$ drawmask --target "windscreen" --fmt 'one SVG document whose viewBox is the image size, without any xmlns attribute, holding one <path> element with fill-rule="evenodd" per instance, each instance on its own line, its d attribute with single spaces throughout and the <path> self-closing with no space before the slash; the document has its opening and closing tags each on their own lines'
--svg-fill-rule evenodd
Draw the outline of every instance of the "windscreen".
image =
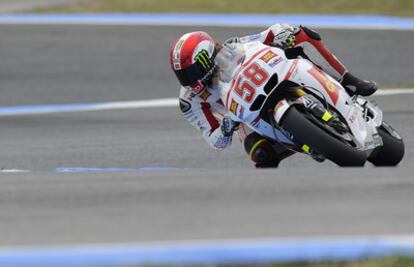
<svg viewBox="0 0 414 267">
<path fill-rule="evenodd" d="M 215 64 L 219 67 L 220 75 L 220 80 L 224 82 L 228 82 L 232 80 L 234 72 L 238 65 L 242 63 L 245 57 L 244 48 L 242 44 L 226 44 L 218 53 L 215 58 Z"/>
</svg>

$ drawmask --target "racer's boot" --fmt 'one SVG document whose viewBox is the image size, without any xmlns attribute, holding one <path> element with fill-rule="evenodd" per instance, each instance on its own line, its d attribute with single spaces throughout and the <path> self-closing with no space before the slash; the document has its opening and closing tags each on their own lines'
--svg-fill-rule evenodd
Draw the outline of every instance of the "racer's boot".
<svg viewBox="0 0 414 267">
<path fill-rule="evenodd" d="M 350 96 L 359 95 L 364 96 L 368 96 L 374 94 L 377 90 L 378 88 L 376 83 L 372 81 L 362 80 L 356 77 L 349 72 L 346 72 L 344 75 L 342 80 L 340 81 L 342 85 L 346 90 Z"/>
<path fill-rule="evenodd" d="M 244 146 L 246 151 L 250 157 L 255 163 L 255 168 L 274 168 L 278 167 L 280 162 L 294 153 L 278 143 L 268 139 L 262 136 L 255 132 L 253 132 L 247 136 L 244 142 Z"/>
</svg>

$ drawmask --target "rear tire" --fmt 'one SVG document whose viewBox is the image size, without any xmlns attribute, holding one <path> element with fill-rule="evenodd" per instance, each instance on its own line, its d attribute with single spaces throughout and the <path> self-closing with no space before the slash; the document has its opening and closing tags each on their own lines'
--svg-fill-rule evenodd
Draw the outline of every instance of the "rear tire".
<svg viewBox="0 0 414 267">
<path fill-rule="evenodd" d="M 294 136 L 294 138 L 307 145 L 316 152 L 321 154 L 326 158 L 341 166 L 364 166 L 366 159 L 366 154 L 364 151 L 360 151 L 354 147 L 336 138 L 335 137 L 316 125 L 297 110 L 295 106 L 291 106 L 283 117 L 280 123 L 282 127 Z"/>
<path fill-rule="evenodd" d="M 393 136 L 389 131 L 395 131 L 389 126 L 385 127 L 382 124 L 378 129 L 378 134 L 382 137 L 383 145 L 375 150 L 372 155 L 368 158 L 368 162 L 369 161 L 376 166 L 396 166 L 402 160 L 405 151 L 403 139 L 398 136 Z M 386 128 L 391 129 L 387 132 Z"/>
</svg>

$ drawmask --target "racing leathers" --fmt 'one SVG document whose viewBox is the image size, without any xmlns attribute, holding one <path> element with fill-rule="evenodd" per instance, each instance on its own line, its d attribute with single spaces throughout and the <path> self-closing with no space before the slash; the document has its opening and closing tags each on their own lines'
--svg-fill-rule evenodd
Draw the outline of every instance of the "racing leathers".
<svg viewBox="0 0 414 267">
<path fill-rule="evenodd" d="M 259 41 L 267 45 L 274 46 L 284 49 L 288 57 L 293 57 L 302 56 L 307 58 L 337 80 L 342 81 L 348 72 L 344 66 L 325 46 L 318 33 L 305 27 L 294 27 L 288 24 L 275 24 L 264 31 L 260 33 L 248 36 L 231 38 L 226 42 L 237 42 L 246 43 L 254 41 Z M 226 133 L 223 129 L 225 128 L 222 122 L 228 120 L 225 107 L 221 99 L 219 89 L 214 84 L 206 87 L 202 93 L 198 95 L 189 91 L 182 86 L 180 90 L 180 108 L 186 118 L 191 124 L 202 132 L 202 136 L 211 147 L 217 149 L 224 149 L 230 146 L 232 142 L 232 133 Z M 250 158 L 256 163 L 256 167 L 277 167 L 280 161 L 293 153 L 277 142 L 268 139 L 254 132 L 249 128 L 242 124 L 238 128 L 234 127 Z"/>
</svg>

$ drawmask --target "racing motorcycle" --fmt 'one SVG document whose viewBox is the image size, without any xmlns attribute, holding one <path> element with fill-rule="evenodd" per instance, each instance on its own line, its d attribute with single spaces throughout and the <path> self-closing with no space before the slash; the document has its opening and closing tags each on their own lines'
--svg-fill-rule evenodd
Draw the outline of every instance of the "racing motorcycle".
<svg viewBox="0 0 414 267">
<path fill-rule="evenodd" d="M 303 58 L 288 59 L 282 49 L 267 46 L 259 42 L 254 42 L 246 44 L 230 44 L 223 46 L 216 56 L 215 61 L 220 74 L 219 88 L 222 100 L 231 118 L 235 121 L 243 123 L 258 133 L 282 144 L 291 150 L 309 155 L 316 160 L 321 162 L 328 159 L 340 166 L 363 166 L 367 160 L 377 166 L 395 166 L 401 161 L 404 155 L 404 146 L 403 139 L 397 131 L 383 120 L 383 113 L 376 103 L 359 96 L 350 96 L 338 82 L 308 60 Z"/>
</svg>

